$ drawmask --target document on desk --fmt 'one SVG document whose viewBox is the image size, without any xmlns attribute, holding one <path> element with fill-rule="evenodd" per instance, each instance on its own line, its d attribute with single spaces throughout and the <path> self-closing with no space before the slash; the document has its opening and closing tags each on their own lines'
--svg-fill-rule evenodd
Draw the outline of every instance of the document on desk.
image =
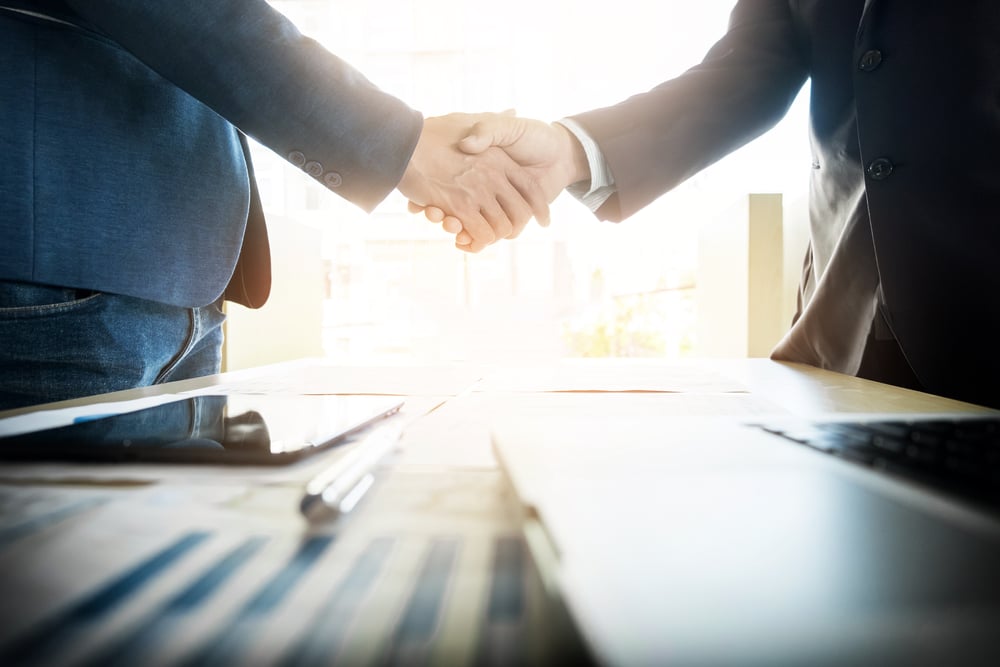
<svg viewBox="0 0 1000 667">
<path fill-rule="evenodd" d="M 496 425 L 536 417 L 572 417 L 600 415 L 610 418 L 643 418 L 650 415 L 683 417 L 690 416 L 729 416 L 748 417 L 785 415 L 788 411 L 757 395 L 737 392 L 716 394 L 653 392 L 621 392 L 484 393 L 475 392 L 451 400 L 407 429 L 397 462 L 404 465 L 430 465 L 457 468 L 496 468 L 497 461 L 490 445 L 489 430 Z"/>
<path fill-rule="evenodd" d="M 225 381 L 210 388 L 194 390 L 186 393 L 203 393 L 208 390 L 219 393 L 367 394 L 415 397 L 452 396 L 462 393 L 483 377 L 483 369 L 465 364 L 366 366 L 346 366 L 320 360 L 315 360 L 273 370 L 263 368 L 258 376 Z"/>
<path fill-rule="evenodd" d="M 548 615 L 521 539 L 513 529 L 500 490 L 499 473 L 459 475 L 397 474 L 376 487 L 361 513 L 335 532 L 304 530 L 304 522 L 294 520 L 295 487 L 211 488 L 153 488 L 137 490 L 66 519 L 17 536 L 0 547 L 0 664 L 192 664 L 327 664 L 394 664 L 400 662 L 480 665 L 506 655 L 503 664 L 523 664 L 546 635 Z M 274 504 L 284 494 L 288 504 Z"/>
<path fill-rule="evenodd" d="M 583 392 L 718 393 L 747 392 L 745 385 L 699 365 L 668 361 L 659 362 L 646 359 L 582 359 L 562 361 L 558 364 L 499 369 L 487 375 L 472 388 L 477 392 Z"/>
</svg>

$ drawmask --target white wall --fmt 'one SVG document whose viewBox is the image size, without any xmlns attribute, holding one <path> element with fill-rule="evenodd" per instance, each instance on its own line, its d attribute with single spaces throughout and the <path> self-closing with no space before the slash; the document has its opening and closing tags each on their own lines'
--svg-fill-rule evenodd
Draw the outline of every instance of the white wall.
<svg viewBox="0 0 1000 667">
<path fill-rule="evenodd" d="M 223 370 L 234 370 L 300 358 L 323 356 L 321 337 L 325 284 L 324 265 L 320 255 L 322 234 L 319 229 L 276 216 L 267 216 L 272 259 L 272 290 L 269 300 L 261 309 L 253 310 L 231 303 L 227 304 L 226 339 L 223 352 Z"/>
</svg>

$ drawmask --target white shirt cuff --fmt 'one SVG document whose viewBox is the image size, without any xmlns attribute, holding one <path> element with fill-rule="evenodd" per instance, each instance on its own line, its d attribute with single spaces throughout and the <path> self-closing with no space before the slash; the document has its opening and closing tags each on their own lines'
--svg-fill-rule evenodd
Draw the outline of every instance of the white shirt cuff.
<svg viewBox="0 0 1000 667">
<path fill-rule="evenodd" d="M 566 188 L 568 192 L 579 200 L 592 211 L 596 212 L 616 190 L 613 177 L 601 150 L 595 141 L 584 128 L 570 118 L 564 118 L 556 121 L 573 134 L 581 144 L 587 159 L 591 176 L 590 181 L 582 181 L 572 184 Z"/>
</svg>

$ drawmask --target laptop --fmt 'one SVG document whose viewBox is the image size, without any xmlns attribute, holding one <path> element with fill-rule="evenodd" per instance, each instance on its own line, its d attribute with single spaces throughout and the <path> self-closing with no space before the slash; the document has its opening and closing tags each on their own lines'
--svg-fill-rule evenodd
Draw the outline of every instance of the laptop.
<svg viewBox="0 0 1000 667">
<path fill-rule="evenodd" d="M 492 429 L 493 449 L 510 484 L 528 545 L 548 590 L 561 598 L 596 663 L 612 665 L 845 665 L 1000 664 L 1000 420 L 932 414 L 914 417 L 847 416 L 821 423 L 779 419 L 755 423 L 734 419 L 659 416 L 544 418 L 505 423 Z"/>
</svg>

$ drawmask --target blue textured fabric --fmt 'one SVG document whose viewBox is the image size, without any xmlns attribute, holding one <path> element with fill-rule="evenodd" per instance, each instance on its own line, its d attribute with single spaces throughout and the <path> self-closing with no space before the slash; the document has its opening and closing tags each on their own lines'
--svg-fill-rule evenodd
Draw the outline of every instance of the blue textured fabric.
<svg viewBox="0 0 1000 667">
<path fill-rule="evenodd" d="M 0 59 L 0 81 L 4 82 L 0 116 L 0 232 L 5 241 L 0 247 L 0 278 L 113 292 L 184 306 L 211 304 L 222 293 L 235 267 L 248 214 L 250 182 L 236 128 L 196 100 L 169 83 L 118 46 L 93 34 L 59 25 L 41 25 L 0 16 L 0 39 L 15 55 Z"/>
<path fill-rule="evenodd" d="M 244 137 L 250 135 L 337 194 L 370 212 L 399 182 L 422 130 L 421 115 L 376 87 L 353 68 L 305 36 L 264 0 L 0 0 L 0 283 L 0 386 L 0 408 L 74 397 L 211 373 L 218 369 L 221 341 L 220 295 L 256 308 L 267 298 L 270 282 L 267 236 Z"/>
<path fill-rule="evenodd" d="M 0 156 L 0 279 L 102 291 L 188 307 L 213 303 L 226 288 L 238 260 L 251 202 L 251 178 L 239 135 L 241 131 L 292 161 L 332 191 L 370 211 L 398 184 L 421 131 L 421 115 L 377 88 L 353 68 L 305 36 L 263 0 L 105 0 L 28 2 L 4 0 L 0 15 Z"/>
<path fill-rule="evenodd" d="M 218 373 L 221 361 L 222 325 L 225 317 L 218 303 L 191 309 L 131 297 L 4 281 L 0 282 L 0 410 Z"/>
</svg>

